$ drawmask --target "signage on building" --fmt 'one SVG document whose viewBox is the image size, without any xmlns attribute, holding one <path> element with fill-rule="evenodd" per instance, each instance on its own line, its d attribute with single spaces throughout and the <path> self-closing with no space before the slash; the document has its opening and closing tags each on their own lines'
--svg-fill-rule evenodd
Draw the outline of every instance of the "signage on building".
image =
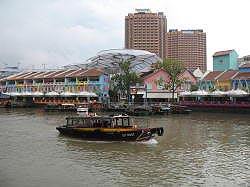
<svg viewBox="0 0 250 187">
<path fill-rule="evenodd" d="M 149 9 L 136 9 L 134 10 L 138 13 L 151 13 L 151 10 Z"/>
</svg>

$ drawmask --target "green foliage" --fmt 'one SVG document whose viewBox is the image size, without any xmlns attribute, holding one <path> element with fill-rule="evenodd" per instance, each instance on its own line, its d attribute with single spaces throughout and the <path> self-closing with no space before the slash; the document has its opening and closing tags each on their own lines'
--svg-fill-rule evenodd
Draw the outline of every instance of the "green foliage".
<svg viewBox="0 0 250 187">
<path fill-rule="evenodd" d="M 209 87 L 209 92 L 212 92 L 216 90 L 216 88 L 214 87 Z"/>
<path fill-rule="evenodd" d="M 249 94 L 250 90 L 249 86 L 245 86 L 247 87 L 242 87 L 242 90 L 248 92 Z"/>
<path fill-rule="evenodd" d="M 185 81 L 184 79 L 180 80 L 179 77 L 179 75 L 183 72 L 185 68 L 184 64 L 180 61 L 168 58 L 164 60 L 165 61 L 155 63 L 155 64 L 151 66 L 156 69 L 163 69 L 168 73 L 170 80 L 171 81 L 165 82 L 165 89 L 171 90 L 172 92 L 172 99 L 174 99 L 174 94 L 179 86 Z"/>
<path fill-rule="evenodd" d="M 130 93 L 130 86 L 139 82 L 140 82 L 140 79 L 134 71 L 133 73 L 130 66 L 131 62 L 122 62 L 119 64 L 121 73 L 115 75 L 112 77 L 113 85 L 113 92 L 116 93 L 120 92 L 123 95 L 128 96 Z"/>
<path fill-rule="evenodd" d="M 196 85 L 191 85 L 191 91 L 197 91 L 198 90 L 198 86 Z"/>
</svg>

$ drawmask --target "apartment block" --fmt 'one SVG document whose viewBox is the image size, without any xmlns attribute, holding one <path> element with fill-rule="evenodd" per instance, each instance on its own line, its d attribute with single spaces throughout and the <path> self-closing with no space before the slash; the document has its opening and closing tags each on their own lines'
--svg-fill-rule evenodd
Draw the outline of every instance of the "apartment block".
<svg viewBox="0 0 250 187">
<path fill-rule="evenodd" d="M 183 62 L 184 63 L 186 68 L 189 69 L 195 69 L 199 68 L 200 70 L 204 72 L 207 70 L 206 39 L 206 34 L 204 31 L 200 29 L 196 30 L 183 30 L 179 31 L 176 29 L 171 29 L 167 34 L 167 57 L 170 58 L 176 59 Z"/>
<path fill-rule="evenodd" d="M 150 9 L 136 9 L 135 13 L 129 13 L 125 18 L 125 48 L 130 49 L 134 49 L 145 50 L 154 53 L 160 57 L 160 58 L 165 59 L 166 57 L 166 40 L 167 24 L 167 20 L 165 15 L 161 12 L 156 13 L 152 13 Z"/>
</svg>

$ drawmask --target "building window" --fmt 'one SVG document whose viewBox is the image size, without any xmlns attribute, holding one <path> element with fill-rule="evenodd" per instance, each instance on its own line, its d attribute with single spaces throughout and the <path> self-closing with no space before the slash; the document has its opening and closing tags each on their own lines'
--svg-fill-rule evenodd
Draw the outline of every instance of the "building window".
<svg viewBox="0 0 250 187">
<path fill-rule="evenodd" d="M 147 88 L 148 90 L 152 90 L 152 82 L 148 82 L 147 84 Z"/>
<path fill-rule="evenodd" d="M 156 81 L 157 87 L 158 90 L 162 90 L 164 87 L 164 82 L 163 77 L 159 76 L 161 77 L 158 77 Z"/>
</svg>

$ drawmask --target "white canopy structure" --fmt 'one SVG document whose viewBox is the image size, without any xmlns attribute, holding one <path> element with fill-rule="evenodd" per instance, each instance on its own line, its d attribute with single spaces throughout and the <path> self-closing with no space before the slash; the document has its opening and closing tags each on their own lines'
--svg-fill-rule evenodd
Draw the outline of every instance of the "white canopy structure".
<svg viewBox="0 0 250 187">
<path fill-rule="evenodd" d="M 227 95 L 227 93 L 219 90 L 216 90 L 212 92 L 208 95 L 220 97 Z"/>
<path fill-rule="evenodd" d="M 183 91 L 185 92 L 180 92 L 180 96 L 190 96 L 191 94 L 191 92 L 189 91 Z"/>
<path fill-rule="evenodd" d="M 12 96 L 18 96 L 22 95 L 18 92 L 8 92 L 4 93 L 4 94 Z"/>
<path fill-rule="evenodd" d="M 33 91 L 32 96 L 36 97 L 40 97 L 44 95 L 42 92 L 37 91 L 35 92 L 34 93 Z"/>
<path fill-rule="evenodd" d="M 47 93 L 46 92 L 45 96 L 59 96 L 59 93 L 55 92 L 56 91 L 52 91 Z"/>
<path fill-rule="evenodd" d="M 65 97 L 70 96 L 76 96 L 76 93 L 70 92 L 64 92 L 60 93 L 60 95 Z"/>
<path fill-rule="evenodd" d="M 77 92 L 77 96 L 88 97 L 98 97 L 98 95 L 97 94 L 92 92 L 83 91 L 78 93 Z"/>
<path fill-rule="evenodd" d="M 32 93 L 30 92 L 24 91 L 26 92 L 22 92 L 21 91 L 20 96 L 32 96 Z"/>
<path fill-rule="evenodd" d="M 147 71 L 151 69 L 151 64 L 156 63 L 154 62 L 162 61 L 161 57 L 160 59 L 156 54 L 143 50 L 125 49 L 111 49 L 109 50 L 104 50 L 97 53 L 97 55 L 93 57 L 88 59 L 87 62 L 86 67 L 89 68 L 98 68 L 103 69 L 110 72 L 110 73 L 114 73 L 118 71 L 120 69 L 119 64 L 120 63 L 126 61 L 132 62 L 131 63 L 131 68 L 136 72 L 140 72 Z"/>
<path fill-rule="evenodd" d="M 233 96 L 245 96 L 249 94 L 243 90 L 239 89 L 235 89 L 237 90 L 231 90 L 226 92 L 228 95 Z"/>
<path fill-rule="evenodd" d="M 193 96 L 204 96 L 208 95 L 208 92 L 204 90 L 199 90 L 195 91 L 192 91 L 191 94 Z"/>
</svg>

